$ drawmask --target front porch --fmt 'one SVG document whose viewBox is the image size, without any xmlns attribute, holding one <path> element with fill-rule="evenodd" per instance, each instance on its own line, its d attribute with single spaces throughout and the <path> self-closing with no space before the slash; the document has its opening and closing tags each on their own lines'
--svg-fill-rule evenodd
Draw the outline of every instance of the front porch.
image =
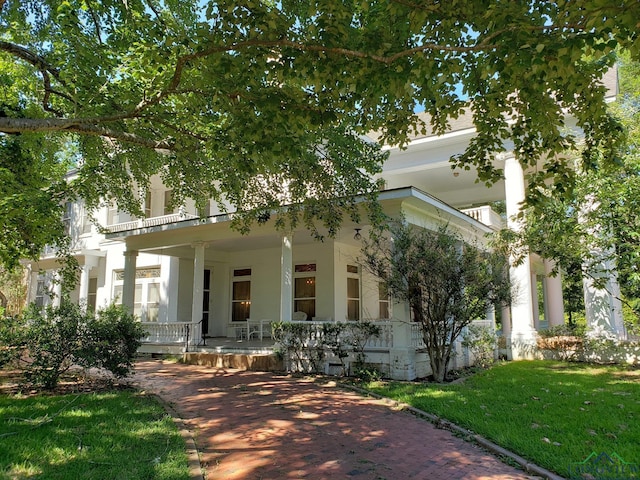
<svg viewBox="0 0 640 480">
<path fill-rule="evenodd" d="M 247 322 L 245 331 L 239 324 L 237 337 L 216 337 L 196 338 L 199 331 L 196 324 L 184 322 L 175 324 L 143 323 L 149 335 L 144 338 L 140 353 L 146 353 L 182 355 L 186 363 L 222 368 L 228 368 L 255 371 L 281 371 L 287 369 L 297 372 L 301 368 L 299 363 L 293 362 L 270 335 L 265 334 L 261 337 L 246 334 L 256 327 Z M 410 380 L 428 376 L 431 372 L 419 323 L 397 320 L 373 320 L 374 324 L 380 328 L 380 334 L 367 340 L 363 351 L 367 362 L 385 376 L 400 380 Z M 344 367 L 349 372 L 355 359 L 354 351 L 342 361 L 327 351 L 320 373 L 340 374 Z M 323 333 L 324 321 L 293 321 L 288 323 L 305 325 L 309 334 L 304 345 L 310 349 L 316 348 Z M 452 360 L 451 369 L 472 365 L 474 359 L 468 348 L 462 346 L 460 337 L 455 346 L 456 355 Z M 494 328 L 493 323 L 486 320 L 480 320 L 473 323 L 489 328 Z M 357 321 L 341 322 L 346 325 L 358 323 Z"/>
</svg>

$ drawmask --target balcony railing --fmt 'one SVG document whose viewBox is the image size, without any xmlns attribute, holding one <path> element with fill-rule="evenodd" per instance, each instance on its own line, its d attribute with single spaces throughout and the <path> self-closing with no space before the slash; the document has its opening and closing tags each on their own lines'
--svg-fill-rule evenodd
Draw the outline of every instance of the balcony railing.
<svg viewBox="0 0 640 480">
<path fill-rule="evenodd" d="M 471 217 L 487 226 L 496 230 L 502 229 L 504 226 L 504 221 L 501 216 L 492 210 L 490 206 L 475 207 L 477 208 L 465 209 L 461 210 L 461 212 Z"/>
<path fill-rule="evenodd" d="M 109 233 L 114 233 L 141 228 L 151 227 L 169 224 L 181 221 L 200 218 L 196 215 L 182 212 L 180 213 L 174 213 L 166 215 L 142 219 L 133 220 L 121 223 L 109 225 L 106 228 Z"/>
</svg>

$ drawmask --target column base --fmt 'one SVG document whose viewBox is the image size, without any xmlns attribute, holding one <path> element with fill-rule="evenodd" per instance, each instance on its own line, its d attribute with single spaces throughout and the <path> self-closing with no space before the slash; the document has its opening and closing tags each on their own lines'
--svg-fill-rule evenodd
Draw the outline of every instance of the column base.
<svg viewBox="0 0 640 480">
<path fill-rule="evenodd" d="M 511 352 L 509 356 L 511 360 L 531 360 L 536 358 L 537 348 L 537 335 L 535 330 L 531 329 L 532 330 L 520 331 L 515 331 L 511 333 L 510 341 L 507 349 Z"/>
</svg>

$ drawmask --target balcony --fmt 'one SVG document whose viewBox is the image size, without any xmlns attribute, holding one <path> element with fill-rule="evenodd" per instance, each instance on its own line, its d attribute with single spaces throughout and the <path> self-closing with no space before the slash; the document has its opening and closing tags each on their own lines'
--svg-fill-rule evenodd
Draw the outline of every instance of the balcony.
<svg viewBox="0 0 640 480">
<path fill-rule="evenodd" d="M 492 210 L 490 206 L 487 205 L 468 209 L 462 209 L 461 212 L 480 222 L 496 231 L 504 228 L 504 220 L 499 214 Z"/>
<path fill-rule="evenodd" d="M 148 218 L 132 220 L 127 222 L 119 223 L 106 226 L 107 233 L 116 233 L 136 229 L 164 225 L 186 220 L 190 220 L 199 218 L 198 215 L 182 212 Z"/>
</svg>

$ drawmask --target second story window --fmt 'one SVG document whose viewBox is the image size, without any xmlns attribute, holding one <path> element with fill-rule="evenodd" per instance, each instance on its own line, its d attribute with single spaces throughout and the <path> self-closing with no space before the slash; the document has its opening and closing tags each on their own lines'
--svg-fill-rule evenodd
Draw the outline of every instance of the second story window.
<svg viewBox="0 0 640 480">
<path fill-rule="evenodd" d="M 68 236 L 71 232 L 71 226 L 73 210 L 73 203 L 71 202 L 66 202 L 65 204 L 63 217 L 63 221 L 65 232 Z"/>
<path fill-rule="evenodd" d="M 144 204 L 144 217 L 149 219 L 152 215 L 151 200 L 151 192 L 147 191 L 145 195 Z"/>
<path fill-rule="evenodd" d="M 173 197 L 172 190 L 166 190 L 164 193 L 164 215 L 169 215 L 178 212 L 178 208 L 174 205 L 173 204 Z"/>
</svg>

